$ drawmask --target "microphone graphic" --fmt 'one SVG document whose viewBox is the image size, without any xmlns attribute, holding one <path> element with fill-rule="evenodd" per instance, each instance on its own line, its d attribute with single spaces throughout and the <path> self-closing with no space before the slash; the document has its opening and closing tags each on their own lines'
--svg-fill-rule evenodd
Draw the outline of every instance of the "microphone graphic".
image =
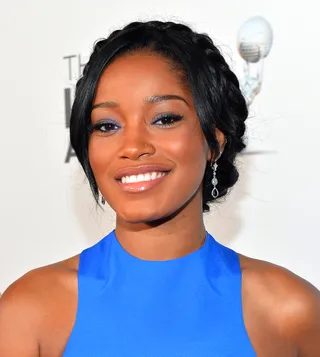
<svg viewBox="0 0 320 357">
<path fill-rule="evenodd" d="M 269 53 L 272 46 L 273 38 L 273 33 L 270 25 L 262 16 L 256 16 L 247 20 L 241 27 L 238 33 L 238 37 L 237 41 L 239 54 L 245 60 L 244 71 L 244 76 L 241 82 L 241 89 L 247 101 L 248 105 L 250 105 L 254 99 L 256 95 L 258 95 L 261 89 L 264 58 L 266 58 Z"/>
</svg>

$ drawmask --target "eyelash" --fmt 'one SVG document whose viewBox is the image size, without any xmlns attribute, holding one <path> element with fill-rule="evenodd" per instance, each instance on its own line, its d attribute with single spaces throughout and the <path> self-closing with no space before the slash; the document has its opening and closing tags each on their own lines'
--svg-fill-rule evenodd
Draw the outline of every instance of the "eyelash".
<svg viewBox="0 0 320 357">
<path fill-rule="evenodd" d="M 172 126 L 176 123 L 182 120 L 183 118 L 183 116 L 178 114 L 174 114 L 166 113 L 168 114 L 163 114 L 156 118 L 152 123 L 153 124 L 158 123 L 156 122 L 167 120 L 171 120 L 171 122 L 169 123 L 157 125 L 163 127 L 168 127 Z"/>
<path fill-rule="evenodd" d="M 120 128 L 118 127 L 120 126 L 115 123 L 108 121 L 104 121 L 106 122 L 100 122 L 92 126 L 91 132 L 98 131 L 104 134 L 112 132 L 116 130 L 114 127 Z M 107 127 L 108 126 L 113 126 L 113 129 L 109 130 L 102 130 L 103 127 Z"/>
<path fill-rule="evenodd" d="M 163 114 L 159 116 L 152 122 L 153 125 L 156 124 L 156 126 L 165 127 L 170 127 L 172 126 L 183 119 L 183 116 L 178 114 Z M 92 126 L 92 132 L 97 131 L 98 131 L 105 134 L 113 132 L 117 130 L 115 127 L 120 128 L 120 126 L 114 122 L 108 121 L 104 121 L 106 122 L 100 122 Z M 168 123 L 157 125 L 156 123 L 160 121 L 164 121 L 166 120 L 170 120 L 170 122 Z M 113 126 L 113 129 L 107 130 L 102 130 L 103 127 L 107 127 L 108 126 Z"/>
</svg>

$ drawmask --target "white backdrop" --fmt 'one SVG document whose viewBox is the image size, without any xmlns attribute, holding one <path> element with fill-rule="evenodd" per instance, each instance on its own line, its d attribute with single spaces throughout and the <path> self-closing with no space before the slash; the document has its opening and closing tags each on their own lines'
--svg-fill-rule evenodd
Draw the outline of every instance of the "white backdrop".
<svg viewBox="0 0 320 357">
<path fill-rule="evenodd" d="M 97 241 L 114 227 L 114 214 L 108 209 L 103 215 L 95 206 L 83 174 L 74 158 L 68 163 L 64 163 L 68 148 L 68 131 L 66 127 L 64 90 L 73 85 L 78 72 L 78 56 L 72 59 L 72 77 L 70 81 L 67 56 L 81 55 L 81 62 L 85 62 L 94 41 L 132 20 L 161 19 L 181 20 L 191 25 L 197 30 L 209 33 L 220 46 L 237 73 L 241 74 L 242 62 L 236 51 L 237 31 L 244 21 L 254 15 L 263 15 L 271 24 L 274 31 L 274 46 L 266 61 L 262 91 L 253 104 L 248 122 L 249 151 L 264 151 L 260 154 L 242 156 L 239 161 L 241 179 L 224 204 L 216 205 L 206 219 L 207 229 L 221 242 L 242 253 L 282 265 L 302 276 L 320 288 L 320 217 L 318 203 L 320 199 L 320 171 L 318 163 L 320 148 L 319 63 L 320 47 L 319 43 L 320 27 L 316 1 L 306 0 L 301 6 L 288 0 L 196 1 L 166 0 L 158 1 L 58 0 L 54 1 L 28 0 L 1 1 L 0 23 L 1 65 L 1 128 L 0 153 L 1 171 L 0 194 L 1 199 L 0 250 L 0 291 L 4 290 L 10 283 L 30 269 L 71 256 Z"/>
</svg>

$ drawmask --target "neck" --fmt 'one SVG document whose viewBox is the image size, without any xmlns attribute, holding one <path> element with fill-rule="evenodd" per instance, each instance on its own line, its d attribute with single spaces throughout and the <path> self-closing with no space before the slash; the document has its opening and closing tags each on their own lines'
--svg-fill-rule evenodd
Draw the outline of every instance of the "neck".
<svg viewBox="0 0 320 357">
<path fill-rule="evenodd" d="M 132 255 L 141 259 L 150 260 L 168 260 L 178 258 L 186 255 L 200 248 L 204 242 L 206 234 L 203 218 L 202 207 L 201 203 L 192 201 L 177 214 L 167 219 L 164 219 L 158 222 L 146 223 L 129 223 L 124 221 L 117 217 L 116 226 L 116 232 L 117 238 L 124 249 Z"/>
</svg>

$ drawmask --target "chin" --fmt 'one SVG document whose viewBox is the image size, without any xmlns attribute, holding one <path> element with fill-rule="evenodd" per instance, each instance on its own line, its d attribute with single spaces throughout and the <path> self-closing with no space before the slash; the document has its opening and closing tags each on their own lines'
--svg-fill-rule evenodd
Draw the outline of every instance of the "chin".
<svg viewBox="0 0 320 357">
<path fill-rule="evenodd" d="M 184 207 L 174 209 L 171 205 L 170 210 L 158 207 L 153 210 L 150 207 L 150 205 L 146 205 L 146 206 L 142 208 L 141 205 L 135 205 L 135 207 L 130 210 L 128 206 L 126 210 L 116 210 L 117 218 L 129 224 L 137 224 L 141 223 L 148 224 L 151 226 L 156 226 L 162 224 L 176 216 Z"/>
<path fill-rule="evenodd" d="M 121 220 L 127 223 L 137 224 L 140 223 L 149 223 L 160 220 L 164 217 L 162 216 L 160 212 L 155 212 L 136 210 L 134 211 L 123 211 L 117 212 L 117 217 Z"/>
</svg>

